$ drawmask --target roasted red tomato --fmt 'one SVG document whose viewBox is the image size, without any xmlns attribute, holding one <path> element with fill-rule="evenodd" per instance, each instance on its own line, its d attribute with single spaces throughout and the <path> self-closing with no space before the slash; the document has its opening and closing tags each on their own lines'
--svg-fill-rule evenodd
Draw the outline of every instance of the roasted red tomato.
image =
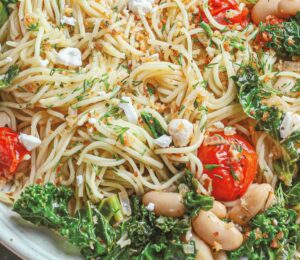
<svg viewBox="0 0 300 260">
<path fill-rule="evenodd" d="M 247 25 L 249 23 L 250 19 L 249 15 L 249 11 L 247 7 L 243 7 L 240 11 L 239 6 L 239 4 L 234 0 L 209 0 L 208 3 L 209 8 L 210 12 L 216 21 L 221 24 L 226 25 L 231 25 L 238 24 L 242 26 L 243 27 Z M 202 18 L 205 22 L 209 22 L 204 12 L 202 12 Z"/>
<path fill-rule="evenodd" d="M 15 172 L 18 166 L 23 159 L 25 155 L 30 154 L 30 152 L 26 150 L 26 149 L 20 142 L 18 138 L 18 133 L 17 133 L 11 129 L 6 127 L 0 127 L 0 177 L 3 176 L 6 178 L 10 179 Z"/>
<path fill-rule="evenodd" d="M 212 142 L 208 142 L 200 147 L 198 151 L 198 156 L 202 162 L 204 167 L 204 171 L 212 180 L 212 194 L 217 200 L 226 201 L 234 200 L 242 196 L 246 191 L 248 187 L 252 182 L 257 172 L 257 155 L 255 152 L 253 147 L 244 138 L 237 134 L 231 135 L 226 135 L 223 133 L 215 133 L 208 137 Z"/>
</svg>

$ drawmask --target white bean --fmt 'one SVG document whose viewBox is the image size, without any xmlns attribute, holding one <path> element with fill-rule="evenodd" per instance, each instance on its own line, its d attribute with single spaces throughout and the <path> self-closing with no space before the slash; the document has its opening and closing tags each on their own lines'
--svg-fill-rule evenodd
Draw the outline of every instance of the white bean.
<svg viewBox="0 0 300 260">
<path fill-rule="evenodd" d="M 195 247 L 197 252 L 196 251 L 196 256 L 195 260 L 211 260 L 215 259 L 213 258 L 211 250 L 209 246 L 193 233 L 192 239 L 195 243 Z"/>
<path fill-rule="evenodd" d="M 300 10 L 300 1 L 298 0 L 281 0 L 278 5 L 278 11 L 281 15 L 282 16 L 293 16 L 297 14 Z"/>
<path fill-rule="evenodd" d="M 214 213 L 218 218 L 225 218 L 227 214 L 227 212 L 226 208 L 222 203 L 218 201 L 214 201 L 213 203 L 213 207 L 210 211 Z"/>
<path fill-rule="evenodd" d="M 255 5 L 252 10 L 251 12 L 252 20 L 255 22 L 253 23 L 259 24 L 260 22 L 264 22 L 266 19 L 266 17 L 272 15 L 278 17 L 280 16 L 280 14 L 278 10 L 278 5 L 280 1 L 281 0 L 259 0 Z"/>
<path fill-rule="evenodd" d="M 201 239 L 211 246 L 215 246 L 219 245 L 224 250 L 233 250 L 239 247 L 243 242 L 243 236 L 239 230 L 231 223 L 226 223 L 219 219 L 216 215 L 209 211 L 203 211 L 201 210 L 197 216 L 192 220 L 192 225 L 193 229 L 200 239 Z"/>
<path fill-rule="evenodd" d="M 155 214 L 160 216 L 175 217 L 179 217 L 185 214 L 185 209 L 182 196 L 179 193 L 169 192 L 151 191 L 143 195 L 143 204 L 146 206 L 150 205 L 148 204 L 153 202 L 154 206 L 154 210 Z"/>
<path fill-rule="evenodd" d="M 274 191 L 271 185 L 264 183 L 266 184 L 253 184 L 249 187 L 247 191 L 237 204 L 231 209 L 228 215 L 234 222 L 238 224 L 243 225 L 248 224 L 249 220 L 259 213 L 264 211 L 271 206 L 274 201 L 275 197 L 274 195 Z"/>
<path fill-rule="evenodd" d="M 7 113 L 3 112 L 0 112 L 0 127 L 7 127 L 11 126 L 11 120 Z"/>
</svg>

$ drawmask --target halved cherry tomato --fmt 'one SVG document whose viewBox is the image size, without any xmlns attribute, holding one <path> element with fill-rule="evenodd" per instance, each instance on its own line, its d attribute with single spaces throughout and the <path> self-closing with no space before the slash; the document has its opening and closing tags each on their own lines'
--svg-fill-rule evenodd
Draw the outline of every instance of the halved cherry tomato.
<svg viewBox="0 0 300 260">
<path fill-rule="evenodd" d="M 17 133 L 11 129 L 6 127 L 0 127 L 0 177 L 3 176 L 6 178 L 10 179 L 12 177 L 21 161 L 22 161 L 25 155 L 29 155 L 30 153 L 20 142 L 18 138 L 18 133 Z"/>
<path fill-rule="evenodd" d="M 221 24 L 226 25 L 231 25 L 238 24 L 244 27 L 249 23 L 250 19 L 249 15 L 249 11 L 247 7 L 245 7 L 241 10 L 239 10 L 239 4 L 234 0 L 209 0 L 208 3 L 209 8 L 210 12 L 216 21 Z M 208 22 L 208 20 L 204 12 L 201 13 L 203 21 Z"/>
<path fill-rule="evenodd" d="M 238 134 L 230 135 L 226 135 L 223 132 L 211 134 L 209 138 L 213 138 L 220 139 L 219 144 L 211 145 L 202 145 L 198 151 L 198 156 L 202 162 L 204 167 L 204 171 L 212 180 L 212 194 L 217 200 L 226 201 L 234 200 L 242 196 L 246 191 L 248 187 L 252 182 L 257 172 L 257 155 L 250 143 Z"/>
</svg>

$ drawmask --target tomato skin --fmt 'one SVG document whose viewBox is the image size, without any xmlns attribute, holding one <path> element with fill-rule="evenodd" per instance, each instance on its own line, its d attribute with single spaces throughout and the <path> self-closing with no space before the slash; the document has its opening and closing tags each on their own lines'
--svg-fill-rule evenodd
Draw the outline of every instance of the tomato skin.
<svg viewBox="0 0 300 260">
<path fill-rule="evenodd" d="M 240 198 L 246 191 L 248 187 L 252 182 L 255 177 L 257 170 L 257 155 L 254 150 L 254 149 L 244 138 L 237 134 L 233 135 L 226 135 L 223 133 L 216 133 L 227 141 L 227 144 L 213 145 L 202 145 L 198 151 L 198 158 L 202 161 L 204 168 L 204 173 L 208 175 L 212 180 L 212 194 L 217 200 L 224 201 L 231 201 Z M 233 150 L 238 147 L 240 151 L 238 160 L 233 154 Z"/>
<path fill-rule="evenodd" d="M 228 18 L 226 16 L 226 12 L 230 10 L 237 11 L 239 11 L 239 4 L 234 0 L 209 0 L 208 3 L 209 9 L 211 14 L 217 22 L 223 25 L 231 25 L 238 24 L 242 26 L 243 27 L 247 26 L 250 21 L 249 12 L 248 8 L 244 7 L 238 14 L 232 17 Z M 201 13 L 201 14 L 203 21 L 208 22 L 208 20 L 204 12 Z"/>
<path fill-rule="evenodd" d="M 25 155 L 30 155 L 30 153 L 20 142 L 18 138 L 18 133 L 7 127 L 0 127 L 0 177 L 3 176 L 6 178 L 10 179 L 12 177 L 21 161 L 22 161 Z"/>
</svg>

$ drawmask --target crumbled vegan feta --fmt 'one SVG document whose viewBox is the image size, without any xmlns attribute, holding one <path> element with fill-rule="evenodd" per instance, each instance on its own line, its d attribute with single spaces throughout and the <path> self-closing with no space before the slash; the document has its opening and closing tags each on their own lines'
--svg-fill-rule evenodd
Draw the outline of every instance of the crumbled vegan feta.
<svg viewBox="0 0 300 260">
<path fill-rule="evenodd" d="M 61 64 L 65 65 L 66 66 L 78 67 L 82 65 L 82 59 L 80 50 L 78 48 L 74 48 L 68 47 L 60 50 L 57 56 L 57 61 Z"/>
<path fill-rule="evenodd" d="M 280 126 L 280 134 L 281 138 L 285 139 L 286 138 L 294 132 L 300 129 L 300 115 L 290 112 L 286 112 L 282 122 Z"/>
<path fill-rule="evenodd" d="M 63 16 L 60 22 L 61 22 L 62 25 L 67 24 L 73 26 L 75 26 L 76 22 L 76 19 L 73 17 L 71 17 Z"/>
<path fill-rule="evenodd" d="M 214 57 L 216 50 L 215 48 L 208 46 L 206 49 L 206 51 L 209 57 L 212 58 Z"/>
<path fill-rule="evenodd" d="M 155 204 L 150 202 L 145 208 L 149 211 L 154 211 L 155 207 Z"/>
<path fill-rule="evenodd" d="M 214 126 L 218 129 L 224 129 L 225 128 L 224 124 L 220 121 L 216 121 L 218 122 L 214 122 L 213 125 Z"/>
<path fill-rule="evenodd" d="M 228 136 L 228 135 L 232 135 L 236 134 L 236 128 L 231 126 L 226 126 L 224 129 L 224 134 Z"/>
<path fill-rule="evenodd" d="M 41 67 L 45 67 L 49 64 L 49 60 L 47 59 L 43 60 L 39 60 L 41 61 L 39 63 Z"/>
<path fill-rule="evenodd" d="M 187 120 L 185 119 L 173 119 L 169 124 L 168 129 L 169 133 L 172 137 L 174 143 L 176 147 L 180 147 L 187 146 L 189 143 L 192 137 L 193 133 L 193 124 Z"/>
<path fill-rule="evenodd" d="M 31 151 L 38 147 L 41 143 L 41 140 L 38 138 L 34 136 L 21 133 L 19 136 L 19 140 L 24 146 L 28 151 Z"/>
<path fill-rule="evenodd" d="M 172 142 L 172 137 L 167 135 L 163 135 L 158 138 L 154 140 L 154 143 L 160 147 L 165 148 L 171 147 L 170 146 L 170 145 Z"/>
<path fill-rule="evenodd" d="M 138 116 L 136 111 L 132 104 L 131 98 L 126 96 L 122 97 L 119 104 L 118 103 L 119 108 L 121 108 L 124 112 L 129 122 L 134 123 L 136 124 L 138 121 Z"/>
<path fill-rule="evenodd" d="M 129 10 L 136 14 L 140 14 L 144 15 L 152 11 L 154 2 L 154 0 L 129 0 L 128 3 Z"/>
<path fill-rule="evenodd" d="M 96 118 L 89 118 L 88 121 L 89 124 L 94 125 L 96 124 L 97 120 Z"/>
</svg>

